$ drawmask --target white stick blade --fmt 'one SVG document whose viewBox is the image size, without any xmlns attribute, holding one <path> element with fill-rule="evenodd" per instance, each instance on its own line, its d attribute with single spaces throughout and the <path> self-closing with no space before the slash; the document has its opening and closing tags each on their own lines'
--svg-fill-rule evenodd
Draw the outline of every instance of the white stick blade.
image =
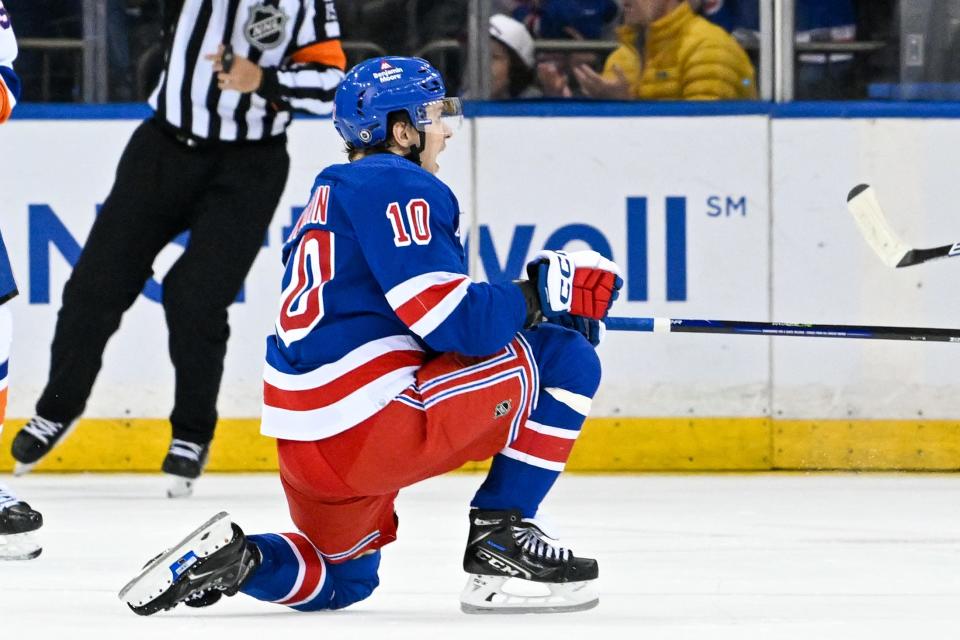
<svg viewBox="0 0 960 640">
<path fill-rule="evenodd" d="M 895 267 L 912 248 L 902 242 L 892 229 L 888 225 L 874 189 L 868 185 L 862 184 L 854 188 L 848 196 L 847 208 L 853 216 L 865 239 L 878 256 L 890 267 Z"/>
</svg>

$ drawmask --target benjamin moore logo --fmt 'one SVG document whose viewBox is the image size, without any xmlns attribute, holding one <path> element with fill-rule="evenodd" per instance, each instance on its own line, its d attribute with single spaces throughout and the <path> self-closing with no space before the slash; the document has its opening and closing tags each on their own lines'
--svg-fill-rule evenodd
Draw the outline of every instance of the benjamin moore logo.
<svg viewBox="0 0 960 640">
<path fill-rule="evenodd" d="M 382 83 L 384 83 L 399 79 L 399 77 L 404 73 L 402 69 L 391 65 L 385 60 L 381 62 L 380 71 L 373 74 L 373 77 Z"/>
</svg>

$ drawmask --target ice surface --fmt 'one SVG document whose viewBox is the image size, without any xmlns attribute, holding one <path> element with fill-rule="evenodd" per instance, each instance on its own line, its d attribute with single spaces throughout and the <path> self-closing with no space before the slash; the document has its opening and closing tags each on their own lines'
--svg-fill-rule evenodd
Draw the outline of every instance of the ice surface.
<svg viewBox="0 0 960 640">
<path fill-rule="evenodd" d="M 459 611 L 458 595 L 466 580 L 459 566 L 467 527 L 466 506 L 480 478 L 463 474 L 435 479 L 407 490 L 399 499 L 400 540 L 384 549 L 380 588 L 367 601 L 341 612 L 302 614 L 240 595 L 201 611 L 184 607 L 148 618 L 136 617 L 115 595 L 146 561 L 219 510 L 227 509 L 247 532 L 288 531 L 292 525 L 275 475 L 207 475 L 191 500 L 169 500 L 163 497 L 164 479 L 158 475 L 37 475 L 5 480 L 45 515 L 44 553 L 36 562 L 0 563 L 0 638 L 175 640 L 190 638 L 244 640 L 303 637 L 312 640 L 417 638 L 431 640 L 578 638 L 805 639 L 960 638 L 960 477 L 953 475 L 685 475 L 563 476 L 544 510 L 575 552 L 600 559 L 600 606 L 590 612 L 534 616 L 466 616 Z"/>
</svg>

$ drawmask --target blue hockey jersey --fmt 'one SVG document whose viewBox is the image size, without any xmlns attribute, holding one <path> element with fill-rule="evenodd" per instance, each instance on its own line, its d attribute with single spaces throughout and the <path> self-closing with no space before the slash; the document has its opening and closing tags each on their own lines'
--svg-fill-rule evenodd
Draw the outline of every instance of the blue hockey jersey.
<svg viewBox="0 0 960 640">
<path fill-rule="evenodd" d="M 523 326 L 527 310 L 520 290 L 511 283 L 492 284 L 472 282 L 467 273 L 464 251 L 459 236 L 459 204 L 447 185 L 409 160 L 393 154 L 375 154 L 352 163 L 330 166 L 317 177 L 309 202 L 283 248 L 284 272 L 281 301 L 273 335 L 267 338 L 262 431 L 267 436 L 296 440 L 317 440 L 340 433 L 373 415 L 414 382 L 416 371 L 431 354 L 450 351 L 477 356 L 490 354 L 505 346 Z"/>
<path fill-rule="evenodd" d="M 3 240 L 2 233 L 0 233 L 0 306 L 18 294 L 17 289 L 6 248 Z"/>
</svg>

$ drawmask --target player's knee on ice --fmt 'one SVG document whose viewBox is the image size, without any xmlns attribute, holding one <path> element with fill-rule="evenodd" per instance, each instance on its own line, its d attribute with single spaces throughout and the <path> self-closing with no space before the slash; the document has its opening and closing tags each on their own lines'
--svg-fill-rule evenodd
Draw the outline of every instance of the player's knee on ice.
<svg viewBox="0 0 960 640">
<path fill-rule="evenodd" d="M 336 564 L 325 562 L 302 534 L 263 534 L 249 536 L 248 540 L 256 545 L 260 552 L 261 560 L 259 566 L 241 588 L 242 592 L 257 599 L 282 604 L 299 611 L 313 611 L 341 609 L 369 597 L 379 584 L 378 570 L 381 556 L 379 551 L 341 563 Z M 305 548 L 300 553 L 294 552 L 295 541 Z"/>
<path fill-rule="evenodd" d="M 379 585 L 378 569 L 381 555 L 379 551 L 375 553 L 357 558 L 340 564 L 326 564 L 327 584 L 322 590 L 330 595 L 325 598 L 319 597 L 303 605 L 291 607 L 296 610 L 307 612 L 313 611 L 342 609 L 365 599 L 370 596 Z"/>
<path fill-rule="evenodd" d="M 329 609 L 341 609 L 365 599 L 370 596 L 379 585 L 378 571 L 381 555 L 379 550 L 371 554 L 357 558 L 341 564 L 333 565 L 328 565 L 329 575 L 334 583 L 334 592 L 329 605 Z"/>
<path fill-rule="evenodd" d="M 584 336 L 576 331 L 558 325 L 545 323 L 523 333 L 534 349 L 534 354 L 540 377 L 540 387 L 545 388 L 559 388 L 592 398 L 599 387 L 601 376 L 601 363 L 595 349 Z"/>
</svg>

